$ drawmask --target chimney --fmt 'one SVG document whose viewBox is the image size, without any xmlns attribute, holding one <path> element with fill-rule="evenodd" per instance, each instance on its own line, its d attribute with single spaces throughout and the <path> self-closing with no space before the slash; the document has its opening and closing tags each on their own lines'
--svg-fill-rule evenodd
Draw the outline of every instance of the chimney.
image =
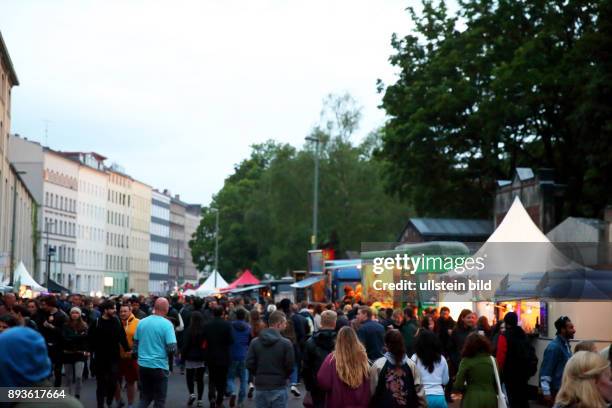
<svg viewBox="0 0 612 408">
<path fill-rule="evenodd" d="M 180 201 L 180 195 L 178 194 L 176 194 L 175 197 L 176 200 Z"/>
</svg>

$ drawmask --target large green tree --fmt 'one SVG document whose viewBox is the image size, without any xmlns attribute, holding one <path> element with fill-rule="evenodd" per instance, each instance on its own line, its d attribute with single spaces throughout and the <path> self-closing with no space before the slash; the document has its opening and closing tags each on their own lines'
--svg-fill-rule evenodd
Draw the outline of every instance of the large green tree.
<svg viewBox="0 0 612 408">
<path fill-rule="evenodd" d="M 223 187 L 214 197 L 211 207 L 220 209 L 219 270 L 230 280 L 239 269 L 250 268 L 261 277 L 266 272 L 280 277 L 291 270 L 305 269 L 312 230 L 313 183 L 315 150 L 313 144 L 307 142 L 300 148 L 270 141 L 263 144 L 254 146 L 250 157 L 239 164 L 232 175 L 226 179 Z M 310 135 L 320 138 L 319 244 L 333 240 L 342 257 L 347 250 L 360 251 L 362 242 L 394 241 L 410 214 L 407 205 L 386 194 L 381 183 L 382 163 L 371 156 L 375 146 L 380 145 L 380 134 L 374 131 L 358 145 L 352 141 L 361 116 L 359 107 L 353 98 L 345 94 L 325 97 L 319 125 L 313 128 Z M 215 215 L 209 208 L 204 208 L 202 221 L 191 244 L 193 257 L 200 269 L 213 264 Z"/>
<path fill-rule="evenodd" d="M 564 215 L 600 216 L 603 208 L 612 201 L 612 107 L 609 103 L 612 86 L 612 72 L 610 61 L 612 15 L 610 1 L 482 0 L 459 0 L 459 10 L 451 16 L 444 3 L 425 0 L 419 13 L 409 8 L 416 32 L 401 39 L 394 36 L 392 42 L 397 52 L 391 57 L 391 63 L 400 69 L 398 81 L 390 86 L 378 85 L 384 93 L 382 105 L 390 117 L 383 131 L 383 144 L 378 154 L 385 163 L 386 186 L 389 190 L 412 203 L 416 211 L 421 215 L 490 216 L 496 179 L 509 178 L 516 166 L 545 167 L 554 169 L 558 181 L 567 185 Z"/>
</svg>

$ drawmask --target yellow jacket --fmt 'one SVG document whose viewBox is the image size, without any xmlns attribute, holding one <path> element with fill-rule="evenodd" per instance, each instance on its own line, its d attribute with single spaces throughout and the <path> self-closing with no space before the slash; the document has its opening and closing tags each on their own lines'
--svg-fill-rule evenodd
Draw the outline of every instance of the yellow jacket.
<svg viewBox="0 0 612 408">
<path fill-rule="evenodd" d="M 132 313 L 126 321 L 121 321 L 126 334 L 128 344 L 131 349 L 133 346 L 133 340 L 139 321 Z M 121 358 L 131 358 L 131 352 L 125 352 L 122 347 L 120 349 Z"/>
</svg>

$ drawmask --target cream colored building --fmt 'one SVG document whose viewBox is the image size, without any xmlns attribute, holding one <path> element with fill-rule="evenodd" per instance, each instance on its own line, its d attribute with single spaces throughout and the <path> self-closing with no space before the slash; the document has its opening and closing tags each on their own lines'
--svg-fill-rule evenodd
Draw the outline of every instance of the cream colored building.
<svg viewBox="0 0 612 408">
<path fill-rule="evenodd" d="M 106 234 L 106 238 L 104 292 L 117 294 L 129 292 L 129 263 L 130 253 L 129 249 L 131 229 L 131 190 L 133 181 L 117 164 L 107 168 L 109 179 L 107 195 Z"/>
<path fill-rule="evenodd" d="M 145 184 L 134 179 L 131 184 L 131 216 L 129 246 L 129 283 L 128 287 L 130 292 L 145 293 L 149 292 L 149 269 L 150 247 L 151 204 L 152 202 L 152 188 Z"/>
<path fill-rule="evenodd" d="M 31 271 L 35 268 L 36 250 L 36 241 L 37 203 L 32 193 L 26 186 L 22 179 L 23 173 L 9 162 L 9 137 L 11 113 L 11 97 L 12 87 L 19 85 L 17 77 L 1 33 L 0 34 L 0 279 L 7 282 L 10 277 L 10 271 L 14 270 L 19 261 L 23 261 L 27 269 Z"/>
</svg>

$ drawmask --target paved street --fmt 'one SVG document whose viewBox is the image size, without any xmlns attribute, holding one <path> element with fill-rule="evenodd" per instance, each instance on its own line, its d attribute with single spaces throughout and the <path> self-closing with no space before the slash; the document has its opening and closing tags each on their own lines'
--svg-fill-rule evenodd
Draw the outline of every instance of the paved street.
<svg viewBox="0 0 612 408">
<path fill-rule="evenodd" d="M 168 397 L 166 407 L 170 408 L 187 407 L 186 403 L 188 396 L 185 381 L 185 377 L 176 370 L 170 376 L 168 390 Z M 96 408 L 95 391 L 95 379 L 89 379 L 84 383 L 81 401 L 86 408 Z M 302 397 L 297 398 L 290 395 L 288 408 L 299 408 L 303 407 L 302 402 Z M 247 400 L 244 406 L 246 408 L 255 408 L 254 400 Z M 204 406 L 208 408 L 207 396 L 208 387 L 206 384 L 204 396 Z M 449 406 L 449 408 L 460 408 L 459 401 Z M 542 408 L 540 405 L 532 404 L 531 408 Z M 228 407 L 228 402 L 226 399 L 224 407 Z M 301 387 L 302 392 L 304 393 L 303 387 Z"/>
</svg>

